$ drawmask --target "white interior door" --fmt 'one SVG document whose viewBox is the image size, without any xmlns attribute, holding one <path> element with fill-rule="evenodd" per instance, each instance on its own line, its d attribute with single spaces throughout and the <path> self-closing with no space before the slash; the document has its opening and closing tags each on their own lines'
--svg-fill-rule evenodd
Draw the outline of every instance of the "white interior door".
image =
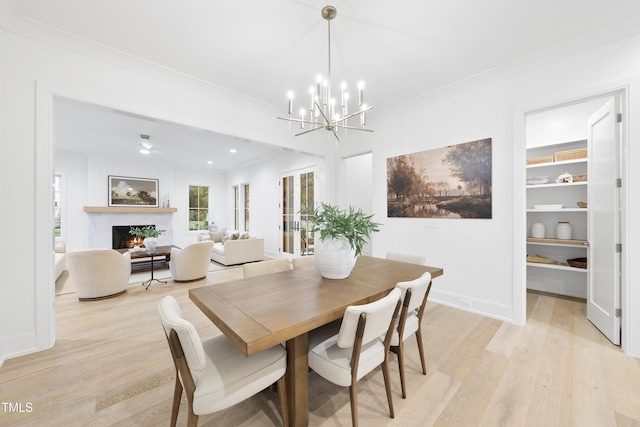
<svg viewBox="0 0 640 427">
<path fill-rule="evenodd" d="M 620 319 L 619 315 L 620 301 L 620 253 L 617 249 L 617 245 L 620 241 L 620 190 L 617 183 L 619 177 L 620 141 L 620 126 L 618 122 L 618 111 L 616 99 L 612 98 L 588 120 L 588 148 L 589 152 L 588 177 L 589 184 L 588 195 L 589 220 L 588 233 L 589 249 L 588 264 L 587 317 L 613 344 L 620 345 Z"/>
</svg>

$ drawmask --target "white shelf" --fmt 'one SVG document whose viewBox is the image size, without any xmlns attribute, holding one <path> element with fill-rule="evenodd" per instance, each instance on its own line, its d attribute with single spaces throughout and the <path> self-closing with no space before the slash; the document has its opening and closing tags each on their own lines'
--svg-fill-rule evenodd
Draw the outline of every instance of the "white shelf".
<svg viewBox="0 0 640 427">
<path fill-rule="evenodd" d="M 566 265 L 549 264 L 537 263 L 532 263 L 528 262 L 525 264 L 529 267 L 532 267 L 544 269 L 556 270 L 573 272 L 580 273 L 587 273 L 588 269 L 577 268 Z"/>
<path fill-rule="evenodd" d="M 541 209 L 527 209 L 526 212 L 529 213 L 543 213 L 564 212 L 587 212 L 587 208 L 564 208 L 560 209 L 549 210 Z"/>
<path fill-rule="evenodd" d="M 587 248 L 588 241 L 584 240 L 568 240 L 545 238 L 537 238 L 527 237 L 527 244 L 536 245 L 551 246 L 566 247 L 570 247 Z"/>
<path fill-rule="evenodd" d="M 586 158 L 580 158 L 582 159 L 577 159 L 561 161 L 555 162 L 556 161 L 550 162 L 533 164 L 529 165 L 525 165 L 527 169 L 532 169 L 544 167 L 557 166 L 570 165 L 572 164 L 587 163 L 588 159 Z"/>
<path fill-rule="evenodd" d="M 542 188 L 549 189 L 547 188 L 562 187 L 583 186 L 588 184 L 588 182 L 586 181 L 578 181 L 580 182 L 562 183 L 556 183 L 544 184 L 526 185 L 527 190 L 528 189 L 532 189 L 536 188 L 537 189 Z"/>
</svg>

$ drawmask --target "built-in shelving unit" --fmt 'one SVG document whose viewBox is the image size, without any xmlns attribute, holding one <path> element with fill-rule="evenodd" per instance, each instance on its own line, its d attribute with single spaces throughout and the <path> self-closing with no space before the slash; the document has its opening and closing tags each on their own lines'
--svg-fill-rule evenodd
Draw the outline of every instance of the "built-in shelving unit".
<svg viewBox="0 0 640 427">
<path fill-rule="evenodd" d="M 177 212 L 177 208 L 165 208 L 143 207 L 115 207 L 93 206 L 84 206 L 84 212 L 91 213 L 173 213 Z"/>
<path fill-rule="evenodd" d="M 550 159 L 544 162 L 526 165 L 527 182 L 537 182 L 526 185 L 527 203 L 526 213 L 527 219 L 527 255 L 543 257 L 551 262 L 527 262 L 527 288 L 575 296 L 586 297 L 587 269 L 570 266 L 567 262 L 568 259 L 587 257 L 588 249 L 587 235 L 588 205 L 587 195 L 588 187 L 587 171 L 588 157 L 554 162 L 556 153 L 569 150 L 583 149 L 587 148 L 587 140 L 548 145 L 527 149 L 527 159 Z M 558 239 L 556 235 L 556 226 L 559 222 L 569 222 L 572 227 L 572 239 Z M 535 223 L 544 223 L 545 233 L 543 238 L 531 238 L 531 226 Z M 575 182 L 555 182 L 558 176 L 565 173 L 583 179 Z M 537 205 L 548 205 L 543 208 L 533 208 Z M 587 203 L 587 207 L 578 207 L 583 202 Z"/>
</svg>

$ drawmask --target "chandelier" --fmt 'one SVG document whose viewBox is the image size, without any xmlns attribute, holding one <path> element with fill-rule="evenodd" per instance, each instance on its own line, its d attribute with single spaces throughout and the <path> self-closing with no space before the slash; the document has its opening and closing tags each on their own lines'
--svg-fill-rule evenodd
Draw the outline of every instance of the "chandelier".
<svg viewBox="0 0 640 427">
<path fill-rule="evenodd" d="M 316 131 L 320 129 L 324 129 L 332 133 L 339 142 L 339 130 L 354 130 L 370 132 L 374 131 L 365 128 L 366 124 L 366 112 L 374 107 L 364 104 L 364 85 L 361 81 L 358 85 L 358 110 L 349 114 L 349 94 L 346 90 L 346 83 L 341 83 L 340 105 L 336 105 L 336 99 L 332 96 L 331 77 L 331 21 L 337 16 L 337 9 L 332 6 L 325 6 L 322 10 L 322 17 L 328 22 L 328 71 L 326 80 L 319 74 L 316 79 L 316 85 L 309 88 L 310 99 L 308 111 L 304 108 L 300 109 L 300 118 L 293 118 L 293 92 L 288 92 L 288 117 L 278 117 L 278 119 L 299 123 L 302 130 L 294 136 L 298 136 Z M 348 120 L 357 116 L 360 120 L 359 126 L 351 126 Z M 310 129 L 305 130 L 305 124 L 310 125 Z"/>
</svg>

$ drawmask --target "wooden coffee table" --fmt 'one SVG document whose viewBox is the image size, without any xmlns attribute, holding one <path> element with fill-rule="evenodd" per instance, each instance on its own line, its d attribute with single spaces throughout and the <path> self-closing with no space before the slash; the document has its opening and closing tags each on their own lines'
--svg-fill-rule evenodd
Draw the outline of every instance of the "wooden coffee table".
<svg viewBox="0 0 640 427">
<path fill-rule="evenodd" d="M 131 273 L 147 272 L 152 270 L 151 256 L 143 247 L 142 250 L 136 251 L 125 249 L 116 249 L 121 253 L 130 252 L 131 256 Z M 171 253 L 171 248 L 178 247 L 173 245 L 168 245 L 164 246 L 157 246 L 156 250 L 153 254 L 153 269 L 156 270 L 169 268 L 170 257 Z"/>
</svg>

